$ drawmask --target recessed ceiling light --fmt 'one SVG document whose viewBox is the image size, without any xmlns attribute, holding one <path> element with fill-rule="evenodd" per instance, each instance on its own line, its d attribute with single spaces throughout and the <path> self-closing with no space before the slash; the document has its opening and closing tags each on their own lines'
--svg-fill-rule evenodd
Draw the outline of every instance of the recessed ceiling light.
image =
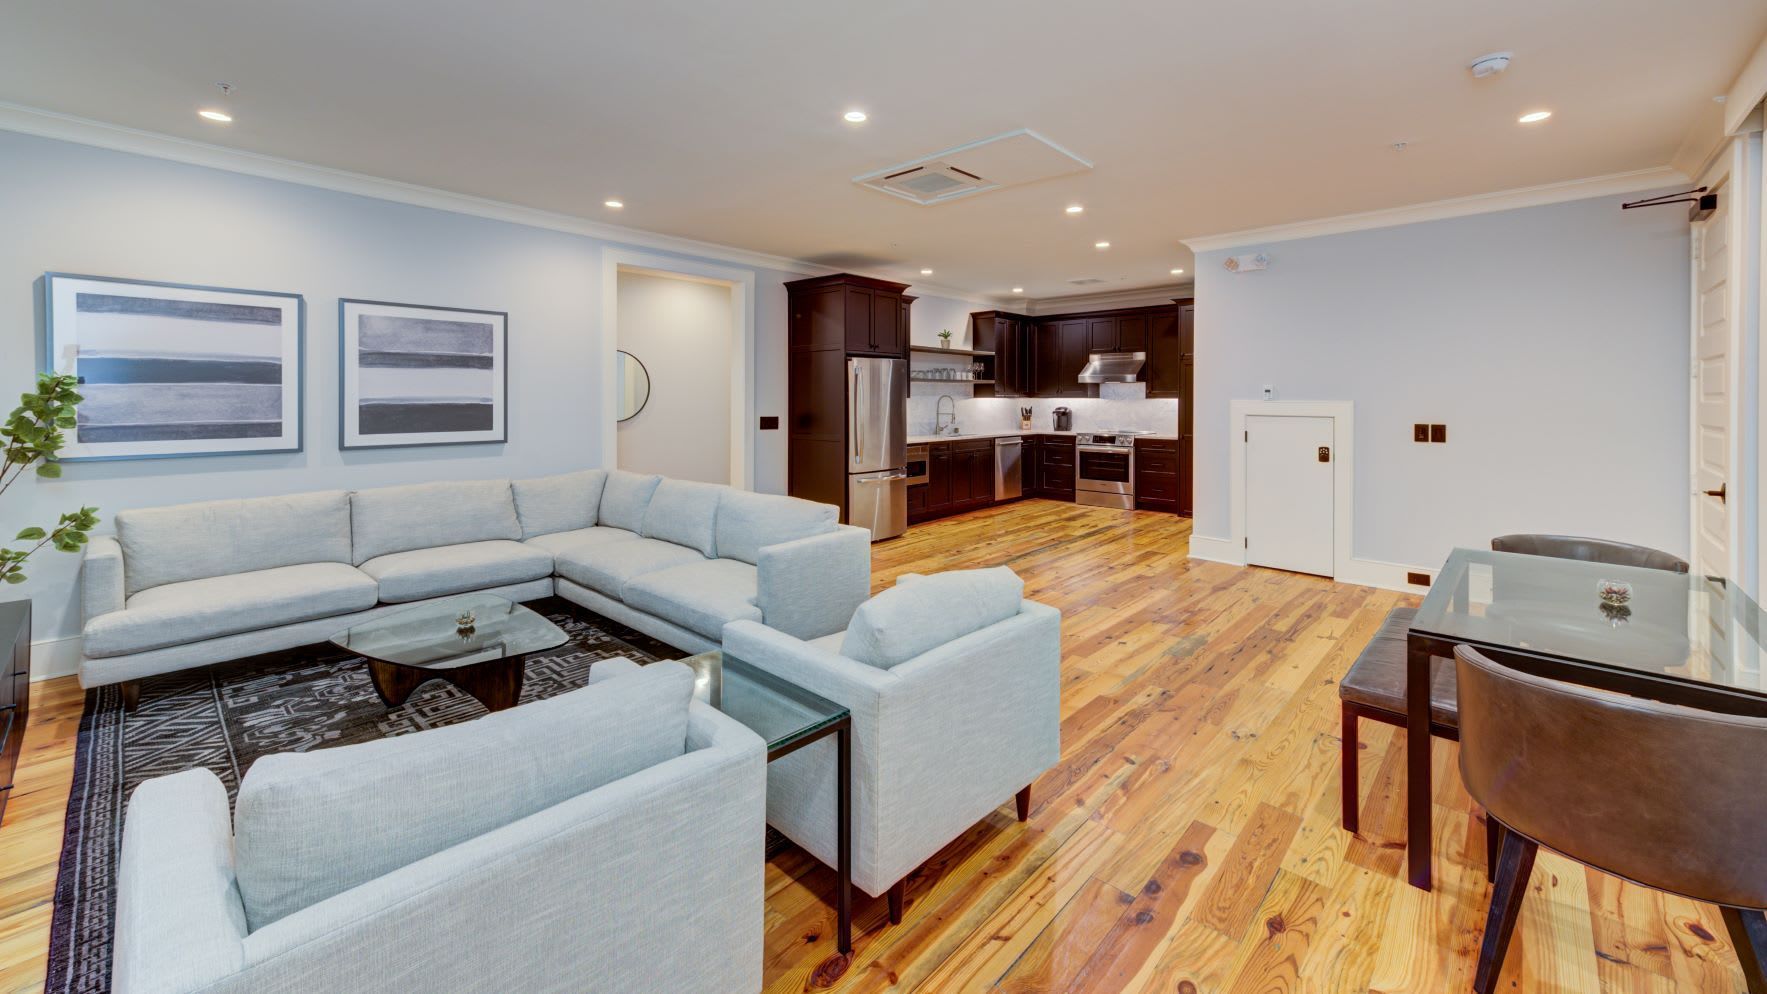
<svg viewBox="0 0 1767 994">
<path fill-rule="evenodd" d="M 1013 287 L 1011 292 L 1016 294 L 1023 293 L 1024 289 L 1021 287 Z"/>
<path fill-rule="evenodd" d="M 868 115 L 862 110 L 853 109 L 846 112 L 843 116 L 844 120 L 850 123 L 863 123 L 868 119 Z"/>
<path fill-rule="evenodd" d="M 1072 215 L 1081 214 L 1084 210 L 1084 206 L 1080 204 L 1070 204 L 1065 209 L 1065 213 Z"/>
<path fill-rule="evenodd" d="M 923 268 L 919 271 L 921 275 L 932 275 L 934 271 L 930 268 Z"/>
<path fill-rule="evenodd" d="M 1109 248 L 1111 243 L 1108 241 L 1099 241 L 1095 243 L 1095 248 L 1100 250 Z"/>
<path fill-rule="evenodd" d="M 624 207 L 623 201 L 616 199 L 609 199 L 604 201 L 604 206 L 610 209 L 618 210 Z"/>
<path fill-rule="evenodd" d="M 223 111 L 215 109 L 202 109 L 198 111 L 199 116 L 210 121 L 220 123 L 231 123 L 233 119 L 231 115 Z"/>
<path fill-rule="evenodd" d="M 1183 274 L 1185 270 L 1181 268 L 1174 268 L 1170 271 L 1172 275 L 1179 275 Z"/>
<path fill-rule="evenodd" d="M 1527 113 L 1518 118 L 1518 122 L 1524 124 L 1529 124 L 1544 121 L 1552 116 L 1552 112 L 1547 110 L 1541 110 Z"/>
</svg>

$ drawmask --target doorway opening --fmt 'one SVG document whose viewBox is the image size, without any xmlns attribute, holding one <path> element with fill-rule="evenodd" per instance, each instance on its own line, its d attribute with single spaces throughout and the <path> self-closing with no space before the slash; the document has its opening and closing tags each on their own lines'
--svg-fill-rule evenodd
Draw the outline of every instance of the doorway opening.
<svg viewBox="0 0 1767 994">
<path fill-rule="evenodd" d="M 605 465 L 677 479 L 752 487 L 752 453 L 748 428 L 752 406 L 752 273 L 669 258 L 608 251 L 604 257 L 602 447 Z"/>
</svg>

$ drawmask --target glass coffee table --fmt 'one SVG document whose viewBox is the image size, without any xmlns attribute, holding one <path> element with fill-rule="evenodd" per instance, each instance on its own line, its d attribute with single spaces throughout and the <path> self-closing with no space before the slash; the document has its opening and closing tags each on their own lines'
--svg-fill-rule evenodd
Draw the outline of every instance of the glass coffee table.
<svg viewBox="0 0 1767 994">
<path fill-rule="evenodd" d="M 493 595 L 478 593 L 449 597 L 380 616 L 331 636 L 330 643 L 365 657 L 376 691 L 389 708 L 401 706 L 420 685 L 435 678 L 447 681 L 481 702 L 490 712 L 514 707 L 520 698 L 527 655 L 559 647 L 568 640 L 565 632 L 544 617 L 523 606 Z"/>
<path fill-rule="evenodd" d="M 837 742 L 837 948 L 842 955 L 851 953 L 851 715 L 847 708 L 771 674 L 730 654 L 716 650 L 679 660 L 695 671 L 695 696 L 754 731 L 766 742 L 769 763 L 832 735 Z"/>
</svg>

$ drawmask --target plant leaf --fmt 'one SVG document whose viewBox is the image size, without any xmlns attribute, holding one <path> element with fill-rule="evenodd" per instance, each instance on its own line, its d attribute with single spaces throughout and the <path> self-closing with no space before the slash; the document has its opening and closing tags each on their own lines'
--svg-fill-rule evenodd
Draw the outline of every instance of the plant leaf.
<svg viewBox="0 0 1767 994">
<path fill-rule="evenodd" d="M 56 479 L 62 476 L 61 468 L 57 463 L 45 463 L 36 467 L 36 474 L 40 477 L 52 479 Z"/>
<path fill-rule="evenodd" d="M 27 527 L 19 532 L 15 537 L 15 540 L 22 541 L 33 541 L 43 539 L 47 534 L 44 529 L 37 527 Z"/>
</svg>

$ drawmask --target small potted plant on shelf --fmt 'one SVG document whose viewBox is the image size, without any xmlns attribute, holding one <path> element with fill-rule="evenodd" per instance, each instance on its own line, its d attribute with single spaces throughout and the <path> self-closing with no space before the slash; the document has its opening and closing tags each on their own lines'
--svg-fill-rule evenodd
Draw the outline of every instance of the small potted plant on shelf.
<svg viewBox="0 0 1767 994">
<path fill-rule="evenodd" d="M 947 329 L 939 333 L 940 342 L 942 348 L 949 348 L 952 336 L 952 332 Z"/>
<path fill-rule="evenodd" d="M 56 459 L 66 440 L 62 430 L 75 427 L 75 407 L 82 398 L 74 389 L 77 381 L 73 375 L 39 374 L 35 392 L 26 393 L 0 429 L 0 495 L 34 465 L 36 476 L 50 480 L 61 477 L 61 468 Z M 98 525 L 97 507 L 85 507 L 63 514 L 54 528 L 28 527 L 15 534 L 15 541 L 33 544 L 20 548 L 0 548 L 0 583 L 17 584 L 25 582 L 24 563 L 46 545 L 64 552 L 77 552 L 87 543 L 90 530 Z"/>
</svg>

